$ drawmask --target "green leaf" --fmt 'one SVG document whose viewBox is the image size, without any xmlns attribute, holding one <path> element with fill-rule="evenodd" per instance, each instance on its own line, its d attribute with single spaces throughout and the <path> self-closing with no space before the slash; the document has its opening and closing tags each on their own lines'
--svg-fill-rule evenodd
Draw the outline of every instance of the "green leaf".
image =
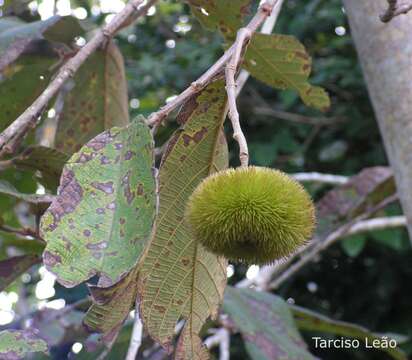
<svg viewBox="0 0 412 360">
<path fill-rule="evenodd" d="M 296 323 L 299 329 L 313 331 L 317 331 L 329 333 L 337 335 L 355 338 L 365 341 L 366 338 L 370 345 L 373 340 L 377 339 L 381 340 L 383 336 L 386 336 L 393 339 L 406 341 L 404 338 L 397 335 L 383 334 L 376 334 L 363 327 L 353 324 L 345 322 L 333 320 L 325 316 L 309 310 L 296 306 L 290 305 L 289 307 L 293 314 Z M 391 356 L 392 358 L 400 360 L 406 360 L 407 356 L 398 348 L 387 347 L 381 349 Z"/>
<path fill-rule="evenodd" d="M 392 172 L 388 167 L 371 167 L 363 170 L 358 174 L 352 177 L 347 184 L 338 187 L 328 192 L 317 204 L 317 209 L 318 227 L 317 232 L 321 237 L 325 234 L 329 233 L 334 230 L 342 224 L 349 221 L 363 212 L 367 209 L 376 205 L 389 196 L 394 194 L 396 190 Z"/>
<path fill-rule="evenodd" d="M 43 217 L 41 223 L 41 230 L 47 243 L 43 258 L 45 266 L 57 276 L 58 281 L 65 286 L 73 287 L 97 274 L 100 276 L 99 286 L 107 287 L 113 285 L 128 273 L 138 261 L 151 232 L 155 214 L 155 180 L 152 172 L 153 162 L 153 142 L 150 131 L 143 120 L 138 120 L 123 128 L 113 128 L 102 133 L 87 143 L 78 153 L 74 154 L 64 168 L 57 197 Z"/>
<path fill-rule="evenodd" d="M 228 287 L 225 292 L 223 309 L 228 315 L 240 332 L 245 342 L 246 348 L 252 360 L 283 359 L 293 360 L 316 359 L 307 351 L 307 347 L 297 330 L 287 304 L 280 298 L 269 293 L 259 292 L 249 289 L 237 289 L 232 287 Z"/>
<path fill-rule="evenodd" d="M 2 291 L 15 280 L 32 266 L 35 264 L 40 262 L 40 258 L 35 255 L 25 255 L 21 256 L 18 256 L 3 260 L 0 261 L 0 291 Z"/>
<path fill-rule="evenodd" d="M 308 106 L 324 111 L 328 109 L 330 105 L 330 100 L 328 95 L 322 88 L 310 85 L 308 79 L 311 69 L 311 60 L 304 47 L 295 37 L 286 35 L 270 35 L 255 33 L 252 38 L 245 55 L 244 67 L 257 79 L 275 88 L 283 90 L 289 89 L 298 92 L 303 102 Z"/>
<path fill-rule="evenodd" d="M 50 54 L 48 57 L 36 55 L 26 55 L 4 69 L 0 74 L 0 130 L 4 129 L 22 113 L 42 92 L 46 87 L 53 73 L 53 66 L 59 58 L 54 54 Z"/>
<path fill-rule="evenodd" d="M 6 360 L 13 360 L 26 358 L 30 354 L 38 352 L 47 353 L 48 349 L 46 342 L 35 335 L 29 330 L 8 330 L 0 332 L 0 358 Z"/>
<path fill-rule="evenodd" d="M 26 23 L 16 18 L 6 18 L 0 19 L 0 71 L 4 71 L 5 67 L 11 64 L 30 47 L 30 51 L 33 52 L 33 42 L 39 40 L 46 39 L 55 42 L 60 42 L 70 44 L 76 36 L 80 35 L 84 32 L 76 18 L 55 16 L 43 21 L 38 21 L 30 23 Z M 34 46 L 40 46 L 38 43 Z"/>
<path fill-rule="evenodd" d="M 77 18 L 70 16 L 66 16 L 62 17 L 58 16 L 55 16 L 43 22 L 45 23 L 49 21 L 51 22 L 51 25 L 47 25 L 44 29 L 43 35 L 46 40 L 53 42 L 57 42 L 65 44 L 71 46 L 76 37 L 84 34 L 84 30 Z M 56 18 L 55 22 L 52 21 Z"/>
<path fill-rule="evenodd" d="M 213 0 L 187 0 L 193 13 L 204 27 L 212 31 L 219 30 L 227 41 L 231 41 L 235 40 L 238 29 L 242 27 L 244 16 L 248 14 L 251 0 L 233 0 L 229 1 Z"/>
<path fill-rule="evenodd" d="M 405 241 L 405 229 L 384 229 L 382 230 L 373 232 L 373 240 L 396 251 L 406 250 L 410 248 L 409 242 Z M 407 239 L 407 234 L 406 237 Z"/>
<path fill-rule="evenodd" d="M 57 148 L 63 152 L 71 154 L 79 150 L 82 145 L 92 138 L 106 129 L 116 126 L 123 126 L 129 123 L 127 83 L 125 74 L 123 57 L 115 44 L 111 41 L 107 47 L 94 53 L 81 67 L 74 77 L 75 86 L 64 98 L 64 106 L 59 121 L 55 142 Z"/>
<path fill-rule="evenodd" d="M 200 95 L 189 100 L 181 112 L 179 121 L 182 126 L 172 137 L 165 152 L 159 174 L 160 190 L 160 206 L 156 226 L 156 233 L 151 242 L 141 270 L 140 279 L 141 313 L 145 325 L 150 335 L 164 347 L 170 351 L 175 325 L 179 319 L 183 318 L 187 321 L 177 346 L 176 359 L 207 359 L 207 352 L 202 346 L 198 334 L 207 318 L 216 316 L 226 282 L 226 260 L 207 252 L 192 236 L 184 220 L 184 214 L 186 202 L 193 191 L 200 182 L 211 173 L 227 167 L 227 145 L 221 130 L 226 114 L 226 96 L 224 82 L 218 81 L 208 86 Z"/>
<path fill-rule="evenodd" d="M 341 246 L 346 254 L 351 257 L 356 257 L 361 253 L 365 246 L 367 241 L 367 239 L 365 235 L 353 235 L 347 238 L 346 238 L 341 241 Z"/>
<path fill-rule="evenodd" d="M 11 234 L 6 234 L 0 231 L 0 258 L 7 258 L 7 253 L 10 247 L 14 249 L 12 250 L 18 249 L 20 253 L 31 255 L 35 254 L 40 256 L 44 248 L 43 244 L 38 241 L 28 239 L 24 239 L 18 238 L 14 235 Z M 4 235 L 9 235 L 5 237 Z"/>
<path fill-rule="evenodd" d="M 69 156 L 55 149 L 42 146 L 31 146 L 26 149 L 20 154 L 7 162 L 14 165 L 17 169 L 39 171 L 38 180 L 47 188 L 53 190 L 58 186 L 62 170 L 64 165 L 68 160 Z"/>
<path fill-rule="evenodd" d="M 311 59 L 307 54 L 303 45 L 294 36 L 280 35 L 268 35 L 255 33 L 246 53 L 244 67 L 256 78 L 270 86 L 280 89 L 291 89 L 297 91 L 306 105 L 325 111 L 330 107 L 330 100 L 328 95 L 322 88 L 308 84 L 311 67 Z M 219 30 L 228 42 L 235 41 L 237 30 L 242 27 L 244 17 L 248 12 L 250 0 L 221 1 L 213 0 L 188 0 L 193 13 L 206 28 L 213 31 Z"/>
</svg>

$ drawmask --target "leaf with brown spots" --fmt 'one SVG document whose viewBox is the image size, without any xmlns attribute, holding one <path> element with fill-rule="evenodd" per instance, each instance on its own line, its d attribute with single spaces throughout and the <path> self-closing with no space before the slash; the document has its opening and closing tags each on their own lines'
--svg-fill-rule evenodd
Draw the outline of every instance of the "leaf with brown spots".
<svg viewBox="0 0 412 360">
<path fill-rule="evenodd" d="M 208 359 L 207 351 L 203 348 L 198 334 L 207 318 L 216 316 L 226 283 L 226 271 L 227 261 L 208 252 L 193 238 L 183 218 L 186 202 L 193 191 L 200 182 L 211 173 L 226 168 L 228 163 L 227 145 L 221 129 L 226 113 L 226 96 L 224 82 L 218 81 L 208 86 L 201 94 L 188 101 L 179 119 L 182 126 L 172 137 L 164 155 L 159 173 L 160 197 L 160 206 L 156 224 L 156 233 L 151 242 L 143 262 L 139 280 L 142 319 L 150 335 L 170 352 L 172 348 L 172 340 L 176 323 L 182 318 L 186 319 L 186 324 L 177 346 L 176 359 Z"/>
<path fill-rule="evenodd" d="M 42 218 L 41 229 L 44 238 L 48 243 L 43 255 L 44 265 L 56 275 L 59 282 L 68 287 L 73 287 L 96 275 L 100 275 L 99 286 L 108 287 L 119 281 L 138 263 L 146 242 L 150 237 L 154 220 L 156 199 L 153 171 L 153 140 L 149 129 L 144 121 L 140 119 L 123 128 L 113 128 L 102 133 L 87 143 L 79 152 L 74 154 L 64 168 L 57 196 L 50 207 Z"/>
<path fill-rule="evenodd" d="M 275 88 L 283 90 L 293 90 L 298 92 L 303 102 L 308 106 L 313 107 L 322 111 L 326 111 L 330 106 L 330 100 L 326 91 L 319 87 L 310 85 L 308 80 L 311 70 L 311 59 L 304 47 L 295 37 L 284 35 L 268 35 L 259 33 L 255 33 L 252 38 L 245 55 L 244 67 L 257 79 Z"/>
<path fill-rule="evenodd" d="M 205 28 L 214 31 L 219 30 L 227 41 L 232 41 L 235 39 L 237 30 L 243 25 L 243 17 L 248 14 L 251 0 L 233 0 L 229 1 L 213 0 L 187 0 L 194 14 Z"/>
<path fill-rule="evenodd" d="M 232 287 L 228 287 L 225 292 L 223 309 L 243 337 L 248 353 L 253 360 L 282 359 L 295 360 L 314 360 L 316 358 L 308 352 L 307 347 L 297 329 L 287 304 L 284 300 L 274 295 L 249 289 L 237 289 Z"/>
<path fill-rule="evenodd" d="M 66 153 L 71 154 L 79 150 L 82 145 L 101 132 L 114 126 L 123 126 L 128 124 L 129 120 L 127 84 L 125 73 L 123 56 L 115 44 L 111 41 L 104 50 L 99 50 L 93 54 L 89 58 L 81 67 L 74 77 L 74 87 L 64 98 L 64 106 L 60 117 L 55 140 L 56 148 Z"/>
<path fill-rule="evenodd" d="M 0 332 L 0 358 L 4 360 L 17 360 L 24 359 L 28 358 L 29 354 L 38 353 L 48 353 L 48 347 L 46 342 L 35 335 L 32 331 L 28 330 L 7 330 Z"/>
<path fill-rule="evenodd" d="M 137 266 L 126 276 L 113 286 L 107 288 L 103 288 L 95 286 L 89 286 L 92 296 L 93 304 L 87 313 L 84 322 L 87 329 L 93 332 L 97 332 L 102 333 L 106 336 L 117 333 L 126 319 L 134 305 L 137 297 L 137 280 L 139 267 Z"/>
<path fill-rule="evenodd" d="M 311 69 L 311 60 L 304 47 L 295 37 L 283 35 L 270 35 L 255 33 L 252 38 L 246 52 L 244 66 L 255 78 L 275 88 L 284 90 L 289 89 L 297 91 L 304 103 L 308 106 L 316 108 L 325 112 L 330 106 L 330 100 L 326 91 L 319 87 L 310 85 L 308 79 Z M 205 28 L 214 31 L 219 30 L 226 41 L 230 43 L 234 42 L 237 32 L 244 24 L 244 18 L 248 13 L 251 1 L 247 0 L 222 1 L 216 0 L 187 0 L 194 14 Z"/>
<path fill-rule="evenodd" d="M 10 258 L 0 261 L 0 291 L 2 291 L 15 280 L 25 272 L 33 265 L 40 262 L 40 257 L 35 255 L 24 255 Z"/>
</svg>

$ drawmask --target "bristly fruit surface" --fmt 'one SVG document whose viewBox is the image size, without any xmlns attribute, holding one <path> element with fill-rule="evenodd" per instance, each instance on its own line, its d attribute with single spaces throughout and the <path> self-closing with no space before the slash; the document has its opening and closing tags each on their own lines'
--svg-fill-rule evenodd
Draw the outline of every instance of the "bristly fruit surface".
<svg viewBox="0 0 412 360">
<path fill-rule="evenodd" d="M 266 264 L 290 255 L 309 240 L 313 233 L 315 225 L 315 212 L 313 203 L 308 193 L 298 182 L 283 172 L 267 168 L 250 166 L 245 168 L 229 169 L 215 174 L 205 179 L 197 188 L 189 199 L 186 210 L 186 218 L 196 239 L 211 252 L 224 256 L 230 260 L 258 264 Z"/>
</svg>

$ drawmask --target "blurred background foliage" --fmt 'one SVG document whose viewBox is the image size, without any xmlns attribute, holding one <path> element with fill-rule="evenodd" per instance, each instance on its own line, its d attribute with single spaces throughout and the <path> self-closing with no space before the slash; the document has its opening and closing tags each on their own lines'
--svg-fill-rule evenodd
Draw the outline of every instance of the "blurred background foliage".
<svg viewBox="0 0 412 360">
<path fill-rule="evenodd" d="M 253 79 L 249 80 L 238 100 L 241 119 L 249 143 L 252 164 L 277 168 L 290 173 L 313 171 L 343 175 L 352 175 L 367 167 L 387 164 L 385 153 L 371 106 L 341 1 L 337 0 L 286 0 L 274 32 L 294 35 L 303 43 L 313 58 L 312 83 L 327 88 L 332 100 L 332 108 L 325 115 L 304 106 L 295 93 L 276 91 Z M 410 286 L 412 279 L 412 253 L 405 229 L 374 232 L 345 239 L 324 252 L 319 258 L 281 286 L 277 293 L 289 302 L 304 306 L 334 318 L 363 325 L 375 331 L 400 333 L 412 336 L 412 292 Z M 140 114 L 147 115 L 160 107 L 163 103 L 183 90 L 215 61 L 222 52 L 222 40 L 218 34 L 205 31 L 191 15 L 188 7 L 179 1 L 162 1 L 150 14 L 122 32 L 115 38 L 125 58 L 129 88 L 130 110 L 132 116 Z M 0 317 L 4 327 L 40 306 L 59 307 L 63 298 L 67 305 L 83 298 L 87 292 L 85 285 L 72 290 L 64 289 L 47 276 L 42 268 L 32 268 L 6 291 L 0 294 Z M 117 1 L 74 0 L 57 2 L 59 12 L 72 12 L 87 26 L 103 24 L 122 5 Z M 3 3 L 3 14 L 17 14 L 25 20 L 32 21 L 48 16 L 50 1 L 16 1 Z M 0 210 L 3 221 L 16 227 L 37 221 L 16 200 L 0 195 Z M 317 350 L 310 348 L 313 353 L 323 359 L 385 359 L 387 355 L 379 352 L 343 350 Z M 20 192 L 29 193 L 39 190 L 31 172 L 6 170 L 1 172 L 1 180 L 9 180 Z M 0 231 L 1 257 L 22 254 L 15 236 Z M 158 147 L 176 127 L 172 116 L 170 122 L 158 132 Z M 233 341 L 233 359 L 247 359 L 239 337 Z M 246 275 L 248 267 L 238 265 L 229 281 L 234 284 Z M 329 188 L 312 185 L 309 189 L 317 200 Z M 230 139 L 231 165 L 237 166 L 237 145 Z M 395 205 L 386 210 L 387 215 L 400 214 L 399 206 Z M 55 358 L 59 358 L 69 349 L 55 349 Z M 307 343 L 312 346 L 311 333 L 305 333 Z M 402 346 L 411 355 L 412 343 Z M 17 217 L 14 207 L 19 207 Z"/>
</svg>

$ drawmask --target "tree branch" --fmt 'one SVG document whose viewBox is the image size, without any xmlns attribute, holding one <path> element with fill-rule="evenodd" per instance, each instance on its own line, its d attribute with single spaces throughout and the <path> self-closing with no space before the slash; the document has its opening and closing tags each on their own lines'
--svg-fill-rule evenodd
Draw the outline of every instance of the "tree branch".
<svg viewBox="0 0 412 360">
<path fill-rule="evenodd" d="M 143 325 L 140 317 L 139 310 L 139 303 L 138 299 L 136 299 L 135 310 L 135 315 L 133 329 L 127 354 L 125 360 L 135 360 L 140 347 L 142 342 L 143 330 Z"/>
<path fill-rule="evenodd" d="M 350 234 L 351 228 L 360 222 L 368 218 L 369 216 L 390 204 L 398 199 L 397 195 L 394 195 L 387 198 L 380 203 L 356 218 L 342 226 L 330 234 L 325 239 L 314 242 L 312 246 L 308 248 L 307 252 L 295 263 L 278 276 L 278 278 L 272 282 L 269 286 L 270 289 L 275 289 L 287 279 L 294 274 L 313 259 L 317 255 L 340 239 Z"/>
<path fill-rule="evenodd" d="M 229 330 L 224 327 L 217 329 L 214 330 L 214 334 L 211 336 L 205 339 L 204 343 L 207 348 L 210 349 L 216 346 L 219 346 L 219 351 L 220 353 L 219 360 L 229 360 L 230 358 L 230 334 Z"/>
<path fill-rule="evenodd" d="M 150 7 L 157 1 L 155 0 L 149 0 L 147 4 L 143 6 L 144 0 L 131 0 L 122 11 L 117 14 L 111 22 L 98 31 L 96 35 L 72 58 L 65 63 L 60 69 L 57 75 L 39 97 L 35 101 L 32 105 L 25 110 L 0 136 L 0 155 L 5 153 L 12 152 L 14 148 L 13 142 L 18 141 L 37 123 L 39 115 L 46 107 L 48 103 L 57 93 L 66 81 L 73 76 L 84 62 L 100 47 L 113 37 L 133 15 L 136 18 L 145 14 Z"/>
<path fill-rule="evenodd" d="M 395 17 L 404 14 L 408 13 L 412 8 L 412 3 L 411 1 L 398 4 L 398 0 L 387 0 L 388 4 L 388 7 L 386 11 L 380 15 L 380 17 L 381 21 L 386 23 L 390 21 Z"/>
<path fill-rule="evenodd" d="M 323 126 L 335 125 L 343 122 L 347 120 L 343 117 L 333 117 L 329 118 L 325 117 L 311 117 L 299 114 L 287 112 L 281 110 L 277 110 L 266 107 L 259 106 L 254 109 L 254 114 L 259 115 L 268 116 L 283 120 L 301 124 L 305 124 Z"/>
<path fill-rule="evenodd" d="M 108 344 L 105 344 L 105 348 L 99 355 L 96 359 L 97 360 L 105 360 L 106 358 L 111 352 L 113 348 L 120 333 L 120 331 L 118 331 Z"/>
<path fill-rule="evenodd" d="M 175 109 L 181 105 L 192 96 L 201 91 L 218 75 L 222 72 L 225 66 L 232 58 L 232 57 L 238 45 L 236 41 L 206 72 L 179 95 L 171 101 L 165 105 L 158 111 L 151 114 L 148 119 L 147 123 L 151 126 L 157 126 Z M 277 3 L 278 0 L 268 0 L 260 6 L 257 12 L 246 27 L 251 33 L 255 32 L 271 13 Z"/>
<path fill-rule="evenodd" d="M 263 266 L 256 277 L 252 279 L 244 279 L 235 285 L 239 288 L 246 288 L 251 286 L 255 286 L 257 290 L 266 290 L 269 288 L 276 288 L 288 278 L 310 261 L 315 256 L 320 252 L 339 240 L 347 236 L 367 232 L 385 229 L 403 227 L 407 225 L 407 221 L 405 216 L 382 217 L 365 220 L 359 220 L 371 213 L 369 211 L 359 217 L 355 221 L 343 226 L 329 236 L 323 241 L 318 240 L 307 247 L 303 248 L 290 258 L 282 261 L 279 261 L 272 265 Z M 389 205 L 387 204 L 395 199 L 391 197 L 378 205 L 379 207 Z M 289 264 L 301 254 L 304 254 L 302 258 L 289 268 Z M 280 274 L 278 278 L 269 285 L 272 279 L 276 274 Z M 376 207 L 372 210 L 376 210 Z"/>
<path fill-rule="evenodd" d="M 313 182 L 322 184 L 337 185 L 342 185 L 346 184 L 349 180 L 349 177 L 329 174 L 325 174 L 314 172 L 311 172 L 307 173 L 299 173 L 291 174 L 292 177 L 296 180 L 302 182 Z"/>
<path fill-rule="evenodd" d="M 403 227 L 407 226 L 407 220 L 405 216 L 394 216 L 390 217 L 386 217 L 374 218 L 356 223 L 348 230 L 346 236 L 367 232 L 393 228 Z"/>
<path fill-rule="evenodd" d="M 37 232 L 33 230 L 28 228 L 22 229 L 13 228 L 8 226 L 9 225 L 1 224 L 0 227 L 0 231 L 16 235 L 18 237 L 27 240 L 27 237 L 30 237 L 34 239 L 43 245 L 46 241 L 42 238 L 40 236 Z"/>
</svg>

